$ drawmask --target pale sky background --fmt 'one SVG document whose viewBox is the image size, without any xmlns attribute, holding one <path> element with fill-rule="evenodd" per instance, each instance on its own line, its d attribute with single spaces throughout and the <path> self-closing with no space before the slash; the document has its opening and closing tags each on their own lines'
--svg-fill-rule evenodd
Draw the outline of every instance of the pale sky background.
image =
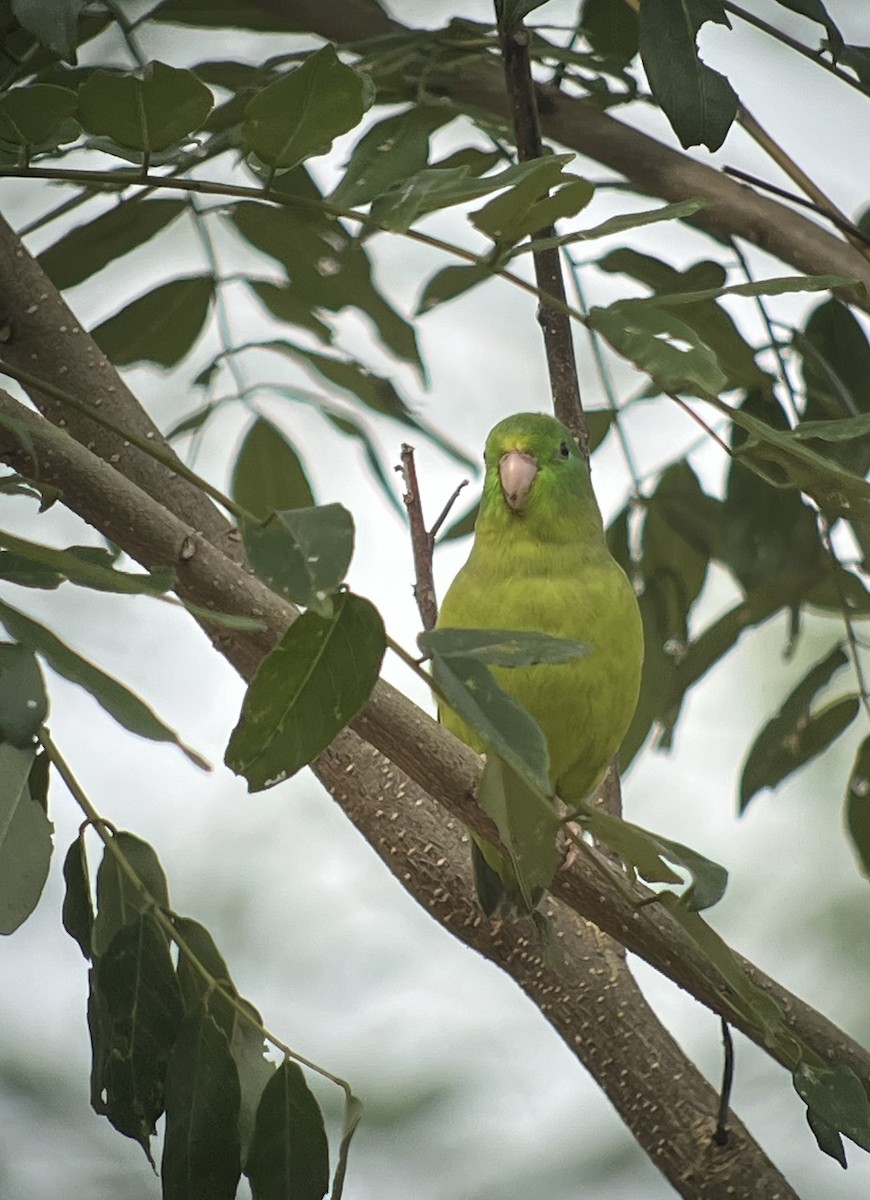
<svg viewBox="0 0 870 1200">
<path fill-rule="evenodd" d="M 268 1026 L 300 1052 L 350 1080 L 368 1109 L 352 1149 L 346 1200 L 521 1200 L 664 1200 L 673 1195 L 576 1061 L 510 979 L 441 930 L 411 901 L 308 773 L 254 798 L 220 763 L 241 702 L 243 686 L 185 614 L 152 600 L 103 596 L 66 587 L 53 594 L 4 587 L 4 594 L 135 689 L 216 766 L 205 776 L 176 751 L 127 736 L 80 690 L 51 677 L 53 735 L 104 816 L 155 843 L 169 879 L 173 907 L 210 927 L 242 992 L 260 1007 Z M 731 870 L 730 890 L 710 918 L 732 945 L 860 1038 L 870 1039 L 867 1005 L 870 898 L 841 830 L 842 792 L 858 732 L 776 793 L 759 795 L 742 821 L 735 817 L 736 785 L 744 753 L 789 686 L 841 636 L 837 621 L 809 620 L 794 661 L 784 663 L 785 621 L 778 619 L 745 640 L 690 699 L 671 756 L 646 752 L 625 781 L 626 815 L 721 861 Z M 13 1200 L 65 1200 L 68 1195 L 155 1200 L 160 1191 L 139 1150 L 89 1110 L 85 961 L 60 926 L 61 861 L 81 818 L 58 782 L 50 793 L 57 851 L 42 903 L 23 928 L 0 946 L 0 1194 Z M 532 299 L 498 280 L 420 319 L 419 336 L 430 374 L 429 390 L 380 355 L 363 320 L 342 316 L 343 345 L 394 376 L 425 418 L 476 457 L 491 424 L 513 410 L 547 408 L 548 390 Z M 869 144 L 870 103 L 736 21 L 734 31 L 706 29 L 702 41 L 708 61 L 726 71 L 744 102 L 848 214 L 861 211 L 870 197 L 855 148 Z M 394 637 L 411 646 L 417 629 L 407 535 L 369 478 L 355 449 L 304 406 L 269 400 L 262 405 L 300 447 L 321 502 L 340 501 L 353 510 L 359 535 L 350 582 L 379 605 Z M 851 1146 L 848 1173 L 818 1152 L 787 1075 L 738 1036 L 734 1107 L 802 1196 L 862 1200 L 870 1191 L 870 1158 Z M 116 311 L 120 300 L 201 265 L 200 252 L 179 224 L 165 237 L 72 291 L 69 301 L 88 327 Z M 658 1011 L 712 1080 L 721 1070 L 718 1019 L 640 964 L 637 971 Z M 262 56 L 298 46 L 299 40 L 164 30 L 147 37 L 147 54 L 180 67 L 208 57 Z M 130 382 L 164 428 L 201 403 L 188 386 L 217 346 L 212 334 L 172 377 L 145 367 L 129 372 Z M 423 283 L 444 261 L 410 242 L 379 237 L 373 243 L 381 283 L 400 310 L 411 313 Z M 647 405 L 632 413 L 627 425 L 642 471 L 652 471 L 696 439 L 696 426 L 666 407 Z M 31 503 L 4 501 L 4 524 L 60 546 L 98 538 L 58 506 L 38 518 Z M 223 487 L 246 421 L 233 409 L 208 426 L 196 468 Z M 717 252 L 703 236 L 667 225 L 627 239 L 678 266 Z M 435 514 L 464 471 L 417 437 L 418 462 L 430 514 Z M 610 438 L 594 461 L 594 481 L 606 517 L 623 504 L 629 483 L 617 446 Z M 5 180 L 0 195 L 4 215 L 21 225 L 63 193 Z M 395 15 L 437 24 L 449 13 L 488 20 L 489 3 L 396 2 Z M 779 178 L 736 128 L 717 155 L 698 156 Z M 713 572 L 695 616 L 699 628 L 732 603 L 736 592 L 723 573 Z M 237 340 L 268 336 L 274 325 L 233 291 L 232 323 Z M 870 12 L 848 0 L 827 3 L 854 43 L 870 44 Z M 387 465 L 394 463 L 407 432 L 392 422 L 370 421 Z M 704 448 L 691 460 L 711 492 L 720 485 L 725 463 L 716 448 Z M 605 191 L 582 218 L 593 225 L 607 213 L 651 205 Z M 626 294 L 627 281 L 588 271 L 586 281 L 592 303 Z M 436 562 L 441 592 L 467 553 L 467 543 L 443 549 Z M 811 42 L 818 30 L 770 2 L 763 14 Z M 580 337 L 585 401 L 593 408 L 605 403 Z M 462 214 L 434 217 L 426 228 L 459 241 L 466 236 Z M 224 268 L 249 259 L 230 233 L 216 230 Z M 387 660 L 385 674 L 421 703 L 430 702 L 400 666 Z M 335 179 L 349 142 L 315 165 L 321 181 Z M 565 24 L 575 7 L 555 0 L 535 16 Z M 631 118 L 673 143 L 659 116 L 640 108 Z M 817 299 L 783 300 L 776 312 L 794 319 Z M 267 374 L 308 386 L 306 377 L 270 362 Z M 752 260 L 764 275 L 792 273 L 758 253 Z M 335 1133 L 336 1096 L 316 1083 Z M 460 131 L 452 127 L 436 139 L 436 153 L 448 152 Z M 622 396 L 635 387 L 627 367 L 613 370 Z M 580 160 L 574 169 L 596 180 L 611 174 Z M 732 309 L 754 331 L 750 301 Z M 32 240 L 37 251 L 59 235 L 54 227 Z M 253 381 L 259 364 L 249 356 L 243 369 Z"/>
</svg>

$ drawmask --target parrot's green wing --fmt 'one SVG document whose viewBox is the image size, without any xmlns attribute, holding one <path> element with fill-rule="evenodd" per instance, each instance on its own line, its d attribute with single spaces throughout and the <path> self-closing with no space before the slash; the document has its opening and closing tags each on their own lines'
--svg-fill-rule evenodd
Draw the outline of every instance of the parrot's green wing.
<svg viewBox="0 0 870 1200">
<path fill-rule="evenodd" d="M 488 628 L 538 631 L 589 645 L 589 655 L 568 661 L 513 668 L 491 668 L 499 685 L 527 709 L 547 738 L 552 788 L 569 807 L 588 797 L 599 786 L 631 720 L 637 700 L 643 655 L 641 619 L 632 585 L 609 552 L 587 468 L 566 428 L 544 414 L 519 414 L 498 424 L 487 438 L 484 490 L 471 554 L 446 594 L 439 618 L 439 627 Z M 492 915 L 505 895 L 514 904 L 520 891 L 512 863 L 490 846 L 473 837 L 473 853 L 478 894 L 484 911 Z M 485 750 L 481 737 L 448 707 L 440 708 L 442 722 L 475 750 Z"/>
</svg>

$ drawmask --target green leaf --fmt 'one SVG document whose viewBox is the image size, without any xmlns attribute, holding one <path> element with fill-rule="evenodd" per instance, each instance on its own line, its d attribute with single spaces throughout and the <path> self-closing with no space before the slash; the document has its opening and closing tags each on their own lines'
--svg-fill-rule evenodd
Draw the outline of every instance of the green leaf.
<svg viewBox="0 0 870 1200">
<path fill-rule="evenodd" d="M 690 217 L 710 203 L 706 199 L 694 198 L 661 206 L 655 209 L 617 215 L 589 228 L 576 230 L 559 236 L 537 238 L 512 250 L 510 256 L 512 258 L 524 253 L 576 243 L 589 241 L 653 224 Z"/>
<path fill-rule="evenodd" d="M 860 476 L 803 445 L 792 432 L 780 432 L 743 409 L 734 409 L 709 394 L 704 398 L 719 411 L 726 415 L 749 435 L 734 451 L 739 460 L 774 487 L 795 489 L 807 492 L 827 514 L 862 520 L 870 519 L 870 484 Z"/>
<path fill-rule="evenodd" d="M 285 1059 L 266 1085 L 257 1111 L 255 1130 L 245 1170 L 250 1181 L 254 1200 L 311 1200 L 322 1200 L 329 1186 L 329 1167 L 328 1148 L 321 1111 L 297 1064 Z"/>
<path fill-rule="evenodd" d="M 156 853 L 151 845 L 126 831 L 118 831 L 113 836 L 113 844 L 144 886 L 152 899 L 146 898 L 129 877 L 116 856 L 109 848 L 105 847 L 96 880 L 97 911 L 92 930 L 92 949 L 95 957 L 103 955 L 120 929 L 137 920 L 139 915 L 149 911 L 154 900 L 165 910 L 169 905 L 168 887 L 165 875 Z"/>
<path fill-rule="evenodd" d="M 89 278 L 110 263 L 147 242 L 176 219 L 188 206 L 184 201 L 173 199 L 151 199 L 143 201 L 119 203 L 90 222 L 75 227 L 38 256 L 39 263 L 60 290 L 69 288 Z"/>
<path fill-rule="evenodd" d="M 235 773 L 244 775 L 251 791 L 259 791 L 288 777 L 315 758 L 362 708 L 376 683 L 385 647 L 385 634 L 380 614 L 367 600 L 348 592 L 336 596 L 333 615 L 328 618 L 310 610 L 296 619 L 279 644 L 262 662 L 247 691 L 239 720 L 227 747 L 225 762 Z"/>
<path fill-rule="evenodd" d="M 230 1049 L 237 1068 L 241 1087 L 241 1104 L 239 1121 L 242 1161 L 247 1162 L 250 1144 L 254 1134 L 256 1115 L 264 1089 L 276 1072 L 276 1064 L 264 1056 L 268 1048 L 261 1031 L 262 1019 L 258 1011 L 247 1001 L 240 997 L 240 1002 L 256 1022 L 257 1026 L 237 1014 L 230 1043 Z"/>
<path fill-rule="evenodd" d="M 452 112 L 440 106 L 420 104 L 372 125 L 356 145 L 340 182 L 329 197 L 331 203 L 343 208 L 351 208 L 368 203 L 426 166 L 431 134 L 453 118 Z"/>
<path fill-rule="evenodd" d="M 156 1121 L 163 1111 L 166 1063 L 183 1018 L 183 1007 L 167 941 L 152 915 L 144 912 L 133 922 L 120 929 L 91 972 L 91 988 L 88 1011 L 92 1045 L 92 1105 L 99 1114 L 105 1115 L 118 1131 L 138 1142 L 150 1159 L 149 1140 L 154 1133 Z"/>
<path fill-rule="evenodd" d="M 15 145 L 38 145 L 49 141 L 66 120 L 75 114 L 78 104 L 76 93 L 65 88 L 46 84 L 32 84 L 25 87 L 19 87 L 0 95 L 0 140 Z"/>
<path fill-rule="evenodd" d="M 29 781 L 35 755 L 33 748 L 16 748 L 3 742 L 0 746 L 0 934 L 11 934 L 23 923 L 36 907 L 47 877 L 52 850 L 52 826 L 42 805 L 31 796 Z"/>
<path fill-rule="evenodd" d="M 273 168 L 292 168 L 307 157 L 329 152 L 333 139 L 358 125 L 373 99 L 373 88 L 368 78 L 340 61 L 330 44 L 310 56 L 301 66 L 261 91 L 247 103 L 241 135 L 243 148 Z"/>
<path fill-rule="evenodd" d="M 190 351 L 205 325 L 214 293 L 214 281 L 211 275 L 201 275 L 172 280 L 139 297 L 91 331 L 100 348 L 116 366 L 124 366 L 145 360 L 168 368 L 174 366 Z"/>
<path fill-rule="evenodd" d="M 666 115 L 684 148 L 701 144 L 713 152 L 721 146 L 736 116 L 738 99 L 728 80 L 699 59 L 696 43 L 697 32 L 708 21 L 731 27 L 721 0 L 683 0 L 679 5 L 667 0 L 643 0 L 640 10 L 638 30 L 641 59 L 654 97 Z"/>
<path fill-rule="evenodd" d="M 849 441 L 870 436 L 870 412 L 857 416 L 835 420 L 802 421 L 794 430 L 794 437 L 798 440 L 818 440 L 829 442 Z"/>
<path fill-rule="evenodd" d="M 470 629 L 445 627 L 418 634 L 418 644 L 425 654 L 438 654 L 441 658 L 467 657 L 490 666 L 521 667 L 544 663 L 564 662 L 587 655 L 590 650 L 588 646 L 573 640 L 536 632 L 490 629 Z"/>
<path fill-rule="evenodd" d="M 839 1131 L 821 1117 L 812 1109 L 807 1108 L 806 1113 L 807 1122 L 821 1151 L 836 1160 L 845 1170 L 848 1166 L 845 1149 Z"/>
<path fill-rule="evenodd" d="M 486 762 L 478 784 L 476 798 L 479 805 L 494 820 L 501 842 L 508 851 L 524 902 L 530 911 L 535 907 L 538 890 L 548 888 L 562 860 L 556 842 L 560 822 L 547 790 L 543 791 L 531 785 L 525 774 L 520 774 L 498 754 L 488 749 Z"/>
<path fill-rule="evenodd" d="M 507 764 L 533 787 L 547 795 L 552 792 L 549 776 L 549 757 L 546 739 L 540 727 L 522 706 L 499 687 L 488 668 L 474 658 L 457 656 L 442 658 L 436 653 L 432 660 L 432 675 L 450 707 L 477 735 L 481 749 L 485 746 L 503 758 Z"/>
<path fill-rule="evenodd" d="M 240 523 L 246 550 L 254 570 L 274 591 L 295 603 L 305 606 L 322 606 L 344 580 L 352 557 L 354 545 L 354 527 L 352 515 L 339 503 L 322 506 L 275 512 L 263 524 Z"/>
<path fill-rule="evenodd" d="M 839 1131 L 863 1149 L 870 1151 L 870 1103 L 863 1085 L 860 1080 L 850 1068 L 839 1066 L 833 1067 L 802 1062 L 792 1076 L 795 1089 L 810 1110 L 831 1127 Z"/>
<path fill-rule="evenodd" d="M 671 312 L 657 306 L 659 298 L 653 303 L 649 300 L 621 300 L 605 308 L 593 307 L 588 314 L 588 325 L 604 336 L 614 349 L 650 375 L 660 389 L 667 392 L 690 391 L 703 396 L 715 395 L 728 388 L 728 379 L 720 367 L 715 354 L 691 326 Z"/>
<path fill-rule="evenodd" d="M 213 107 L 212 93 L 190 70 L 173 68 L 155 60 L 138 73 L 123 74 L 101 70 L 94 71 L 79 89 L 79 118 L 83 126 L 92 133 L 106 136 L 118 144 L 147 154 L 165 150 L 201 127 Z"/>
<path fill-rule="evenodd" d="M 472 224 L 497 244 L 511 244 L 552 224 L 560 217 L 574 215 L 587 205 L 594 194 L 594 187 L 586 181 L 575 176 L 563 174 L 563 156 L 553 156 L 533 160 L 537 169 L 529 171 L 506 191 L 470 215 Z"/>
<path fill-rule="evenodd" d="M 841 33 L 832 20 L 821 0 L 774 0 L 786 9 L 804 16 L 823 25 L 829 38 L 833 45 L 835 62 L 840 60 L 837 52 L 843 41 Z"/>
<path fill-rule="evenodd" d="M 75 63 L 79 15 L 87 0 L 54 0 L 50 4 L 43 0 L 11 0 L 11 8 L 16 20 L 43 45 L 59 57 L 70 63 Z"/>
<path fill-rule="evenodd" d="M 494 262 L 492 265 L 453 265 L 441 269 L 428 280 L 418 301 L 416 312 L 418 316 L 423 315 L 439 305 L 459 297 L 481 282 L 492 277 L 497 268 Z"/>
<path fill-rule="evenodd" d="M 180 938 L 185 944 L 185 948 L 179 947 L 179 958 L 177 972 L 186 1013 L 193 1014 L 204 1009 L 230 1039 L 238 1018 L 234 1007 L 216 991 L 211 981 L 205 979 L 191 959 L 191 955 L 205 968 L 216 982 L 234 997 L 239 998 L 228 968 L 209 931 L 196 920 L 175 916 L 173 922 Z"/>
<path fill-rule="evenodd" d="M 65 891 L 62 909 L 62 926 L 78 945 L 86 961 L 92 958 L 94 912 L 91 897 L 84 835 L 81 831 L 71 844 L 64 859 L 63 872 Z"/>
<path fill-rule="evenodd" d="M 240 1089 L 238 1074 L 225 1035 L 208 1014 L 200 1012 L 183 1019 L 168 1062 L 165 1087 L 166 1130 L 161 1170 L 163 1200 L 189 1200 L 197 1195 L 212 1200 L 233 1200 L 241 1174 L 239 1131 Z"/>
<path fill-rule="evenodd" d="M 248 429 L 233 468 L 231 494 L 234 500 L 257 518 L 264 519 L 273 511 L 308 508 L 314 505 L 314 497 L 302 464 L 296 452 L 277 427 L 264 418 L 259 418 Z"/>
<path fill-rule="evenodd" d="M 846 822 L 849 834 L 863 873 L 870 878 L 870 736 L 864 738 L 857 752 L 848 782 L 846 794 Z"/>
<path fill-rule="evenodd" d="M 583 0 L 580 21 L 585 37 L 596 52 L 624 66 L 628 64 L 638 51 L 638 17 L 626 4 L 613 4 L 612 0 Z"/>
<path fill-rule="evenodd" d="M 141 699 L 119 682 L 79 655 L 49 630 L 6 603 L 0 600 L 0 621 L 12 637 L 41 656 L 57 673 L 87 690 L 108 713 L 126 729 L 150 740 L 175 743 L 197 766 L 208 770 L 208 765 L 202 757 L 185 745 Z"/>
<path fill-rule="evenodd" d="M 18 644 L 0 643 L 0 740 L 18 749 L 30 749 L 33 745 L 35 737 L 48 712 L 48 702 L 42 677 L 37 661 L 30 649 Z"/>
<path fill-rule="evenodd" d="M 743 812 L 755 794 L 762 789 L 774 787 L 828 747 L 848 726 L 857 714 L 859 706 L 858 697 L 847 696 L 811 715 L 810 708 L 817 694 L 828 684 L 835 673 L 848 663 L 848 659 L 841 646 L 837 645 L 827 656 L 813 667 L 785 700 L 779 712 L 760 731 L 750 750 L 741 776 L 739 810 Z"/>
<path fill-rule="evenodd" d="M 18 538 L 0 529 L 0 546 L 64 579 L 82 586 L 113 593 L 159 595 L 171 589 L 174 583 L 174 574 L 166 569 L 144 574 L 134 574 L 118 571 L 113 568 L 114 556 L 103 548 L 93 547 L 72 547 L 62 551 Z"/>
</svg>

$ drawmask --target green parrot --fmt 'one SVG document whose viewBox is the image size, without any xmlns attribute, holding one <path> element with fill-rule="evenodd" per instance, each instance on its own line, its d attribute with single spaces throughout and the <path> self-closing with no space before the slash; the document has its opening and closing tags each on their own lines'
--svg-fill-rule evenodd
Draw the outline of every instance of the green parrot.
<svg viewBox="0 0 870 1200">
<path fill-rule="evenodd" d="M 632 585 L 609 551 L 587 466 L 567 428 L 547 414 L 524 413 L 505 418 L 490 431 L 485 448 L 485 481 L 472 549 L 445 596 L 437 626 L 526 630 L 577 640 L 591 648 L 586 656 L 559 663 L 492 669 L 499 685 L 523 705 L 543 730 L 548 744 L 552 789 L 569 807 L 591 796 L 599 786 L 632 718 L 638 698 L 643 657 L 643 635 L 640 613 Z M 489 916 L 506 900 L 516 906 L 518 890 L 512 864 L 488 844 L 471 835 L 475 878 L 480 903 Z M 485 749 L 482 739 L 450 709 L 442 704 L 438 717 L 453 733 L 480 753 Z"/>
</svg>

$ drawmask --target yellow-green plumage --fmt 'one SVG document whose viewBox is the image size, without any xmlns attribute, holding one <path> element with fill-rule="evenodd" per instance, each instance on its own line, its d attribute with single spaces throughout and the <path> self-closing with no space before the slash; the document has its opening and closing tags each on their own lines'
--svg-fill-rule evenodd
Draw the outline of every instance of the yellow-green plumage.
<svg viewBox="0 0 870 1200">
<path fill-rule="evenodd" d="M 608 550 L 587 467 L 565 426 L 543 414 L 518 414 L 497 424 L 486 441 L 484 490 L 471 554 L 443 599 L 438 625 L 444 627 L 532 630 L 583 642 L 592 649 L 584 658 L 523 668 L 492 668 L 500 686 L 523 705 L 542 728 L 549 747 L 552 788 L 569 806 L 589 796 L 599 786 L 632 718 L 637 701 L 643 655 L 641 618 L 632 586 Z M 448 708 L 442 707 L 440 718 L 451 731 L 478 751 L 485 749 L 476 733 Z M 510 890 L 513 870 L 491 847 L 480 846 L 487 862 Z"/>
</svg>

